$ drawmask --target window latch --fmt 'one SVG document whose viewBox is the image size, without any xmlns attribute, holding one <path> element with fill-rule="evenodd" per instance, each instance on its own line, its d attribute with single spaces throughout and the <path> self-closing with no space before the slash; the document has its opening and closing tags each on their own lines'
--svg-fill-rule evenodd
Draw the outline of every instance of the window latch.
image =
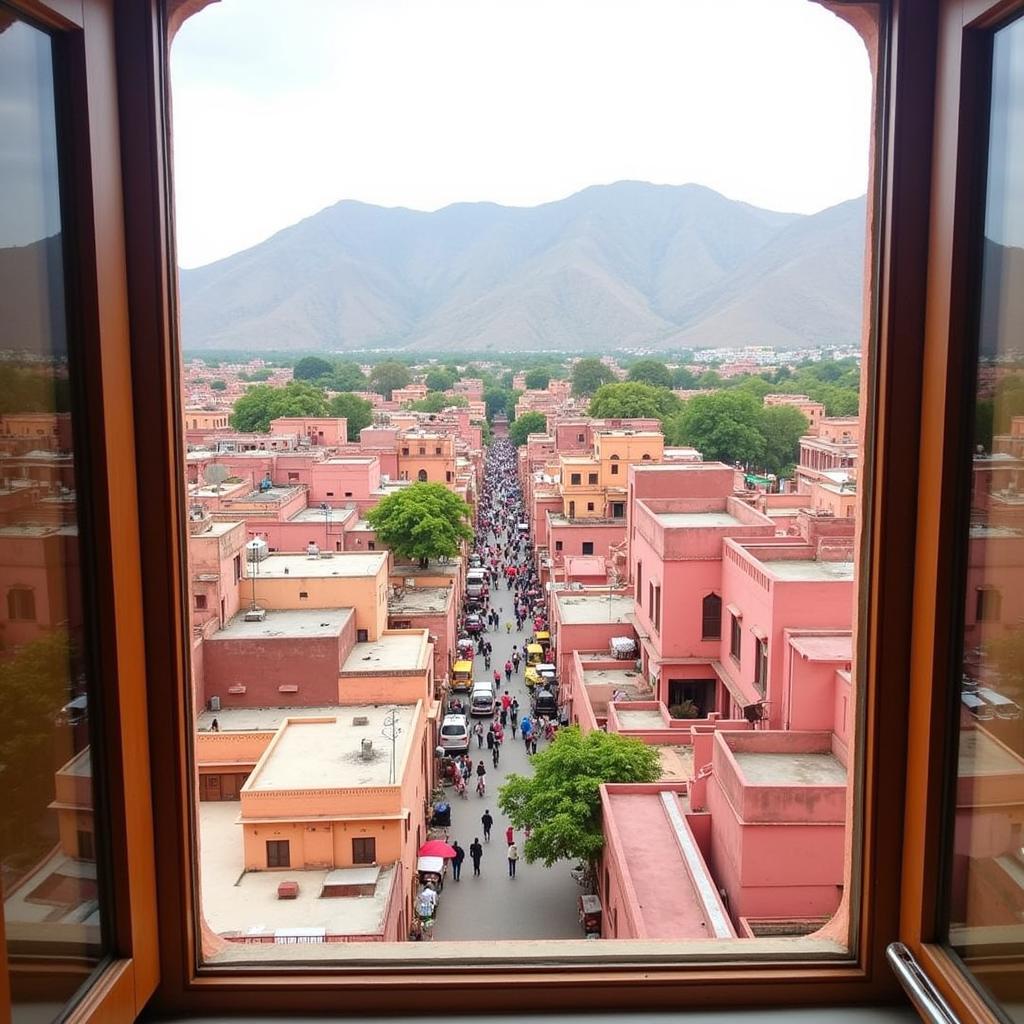
<svg viewBox="0 0 1024 1024">
<path fill-rule="evenodd" d="M 909 948 L 902 943 L 894 942 L 887 947 L 886 954 L 888 961 L 903 989 L 916 1009 L 928 1024 L 960 1024 L 959 1019 L 946 1000 L 919 966 Z"/>
</svg>

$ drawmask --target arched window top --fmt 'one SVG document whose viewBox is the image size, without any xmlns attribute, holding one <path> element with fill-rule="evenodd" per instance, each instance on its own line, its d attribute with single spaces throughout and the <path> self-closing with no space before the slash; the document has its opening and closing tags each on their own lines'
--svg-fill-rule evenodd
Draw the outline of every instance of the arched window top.
<svg viewBox="0 0 1024 1024">
<path fill-rule="evenodd" d="M 421 469 L 417 475 L 417 480 L 420 482 L 426 482 L 428 478 L 427 472 L 425 469 Z"/>
<path fill-rule="evenodd" d="M 620 456 L 616 454 L 612 454 L 610 457 L 611 462 L 612 461 L 619 461 Z"/>
<path fill-rule="evenodd" d="M 721 639 L 722 598 L 714 593 L 709 593 L 702 599 L 702 639 Z"/>
<path fill-rule="evenodd" d="M 649 453 L 644 453 L 642 456 L 642 461 L 650 461 L 651 457 Z"/>
</svg>

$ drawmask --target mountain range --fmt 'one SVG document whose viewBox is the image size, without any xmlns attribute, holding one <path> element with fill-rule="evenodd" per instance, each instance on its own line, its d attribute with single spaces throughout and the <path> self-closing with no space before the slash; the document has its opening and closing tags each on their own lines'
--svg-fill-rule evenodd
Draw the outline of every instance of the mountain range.
<svg viewBox="0 0 1024 1024">
<path fill-rule="evenodd" d="M 860 342 L 865 204 L 862 196 L 812 215 L 775 212 L 733 200 L 701 185 L 670 186 L 626 181 L 587 188 L 559 201 L 528 208 L 462 202 L 431 213 L 344 200 L 238 254 L 180 274 L 183 342 L 187 350 L 217 349 L 331 351 L 373 348 L 468 351 L 611 351 L 642 348 L 669 349 L 765 344 L 785 347 Z"/>
</svg>

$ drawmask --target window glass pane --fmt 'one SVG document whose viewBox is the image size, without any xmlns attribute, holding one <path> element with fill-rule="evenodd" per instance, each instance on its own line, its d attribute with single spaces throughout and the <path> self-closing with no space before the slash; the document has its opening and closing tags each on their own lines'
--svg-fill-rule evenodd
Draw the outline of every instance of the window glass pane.
<svg viewBox="0 0 1024 1024">
<path fill-rule="evenodd" d="M 49 35 L 21 21 L 0 4 L 0 780 L 0 851 L 5 930 L 16 1022 L 49 1020 L 59 1014 L 103 954 L 102 895 L 96 855 L 104 846 L 97 836 L 91 766 L 89 641 L 84 622 L 69 349 L 76 341 L 69 329 L 64 287 L 65 234 L 60 201 L 54 51 Z"/>
<path fill-rule="evenodd" d="M 952 800 L 952 834 L 949 855 L 948 940 L 975 976 L 1015 1019 L 1024 1019 L 1020 1006 L 1024 943 L 1024 601 L 1024 258 L 1024 20 L 1017 20 L 996 32 L 993 39 L 988 162 L 978 310 L 978 364 L 965 591 L 962 678 L 958 704 L 959 744 Z"/>
</svg>

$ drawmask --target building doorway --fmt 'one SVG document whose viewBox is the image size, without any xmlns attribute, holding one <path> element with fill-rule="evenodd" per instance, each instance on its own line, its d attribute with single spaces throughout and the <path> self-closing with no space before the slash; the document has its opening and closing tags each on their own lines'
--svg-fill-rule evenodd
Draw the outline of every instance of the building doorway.
<svg viewBox="0 0 1024 1024">
<path fill-rule="evenodd" d="M 669 679 L 668 684 L 668 707 L 680 705 L 688 701 L 696 706 L 698 713 L 696 717 L 704 718 L 715 709 L 716 678 L 708 679 Z"/>
</svg>

